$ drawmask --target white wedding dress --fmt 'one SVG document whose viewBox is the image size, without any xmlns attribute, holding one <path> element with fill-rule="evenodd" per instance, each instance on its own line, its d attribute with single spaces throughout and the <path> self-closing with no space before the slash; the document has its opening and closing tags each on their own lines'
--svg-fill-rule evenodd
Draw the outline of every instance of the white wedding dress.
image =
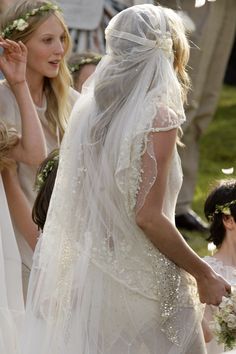
<svg viewBox="0 0 236 354">
<path fill-rule="evenodd" d="M 173 66 L 173 43 L 167 28 L 165 10 L 157 6 L 142 5 L 129 8 L 112 19 L 106 33 L 108 55 L 104 56 L 94 73 L 87 82 L 74 108 L 61 146 L 59 166 L 44 231 L 35 253 L 27 300 L 26 325 L 23 346 L 23 354 L 205 354 L 205 348 L 201 327 L 202 308 L 200 304 L 194 279 L 159 252 L 136 224 L 135 215 L 143 205 L 152 186 L 158 180 L 159 168 L 154 148 L 154 137 L 158 139 L 158 133 L 178 128 L 185 120 L 180 88 Z M 173 153 L 164 201 L 163 211 L 170 222 L 174 223 L 175 206 L 182 179 L 180 159 L 175 148 Z"/>
<path fill-rule="evenodd" d="M 18 249 L 11 221 L 7 202 L 1 176 L 0 174 L 0 200 L 1 204 L 0 215 L 0 354 L 20 354 L 20 338 L 24 316 L 24 308 L 21 271 L 21 260 Z"/>
</svg>

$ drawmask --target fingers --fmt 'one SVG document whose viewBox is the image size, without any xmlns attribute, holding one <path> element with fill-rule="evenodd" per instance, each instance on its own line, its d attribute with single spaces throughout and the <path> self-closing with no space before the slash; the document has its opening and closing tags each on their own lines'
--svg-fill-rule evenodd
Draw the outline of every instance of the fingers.
<svg viewBox="0 0 236 354">
<path fill-rule="evenodd" d="M 22 43 L 24 42 L 20 41 L 18 43 L 22 51 L 22 53 L 27 54 L 27 47 Z"/>
<path fill-rule="evenodd" d="M 21 41 L 19 42 L 17 42 L 7 39 L 6 40 L 1 37 L 0 38 L 0 46 L 4 48 L 8 53 L 13 53 L 13 52 L 18 54 L 22 54 L 26 55 L 27 54 L 27 50 L 25 46 Z"/>
</svg>

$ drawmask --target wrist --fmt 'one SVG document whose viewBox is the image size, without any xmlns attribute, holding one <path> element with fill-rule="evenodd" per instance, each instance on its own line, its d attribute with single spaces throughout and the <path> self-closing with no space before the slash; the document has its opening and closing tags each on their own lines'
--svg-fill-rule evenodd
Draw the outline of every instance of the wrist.
<svg viewBox="0 0 236 354">
<path fill-rule="evenodd" d="M 28 85 L 26 80 L 22 80 L 22 81 L 17 82 L 13 84 L 9 84 L 10 87 L 13 93 L 17 96 L 22 96 L 20 95 L 24 94 L 25 90 L 29 89 L 28 88 Z"/>
<path fill-rule="evenodd" d="M 26 79 L 23 79 L 23 80 L 13 83 L 9 83 L 9 87 L 10 86 L 12 90 L 20 88 L 26 85 L 27 85 L 27 83 Z"/>
<path fill-rule="evenodd" d="M 206 280 L 212 277 L 214 272 L 210 266 L 203 260 L 201 260 L 201 262 L 197 268 L 196 266 L 196 270 L 193 275 L 197 282 L 201 280 L 206 279 Z"/>
</svg>

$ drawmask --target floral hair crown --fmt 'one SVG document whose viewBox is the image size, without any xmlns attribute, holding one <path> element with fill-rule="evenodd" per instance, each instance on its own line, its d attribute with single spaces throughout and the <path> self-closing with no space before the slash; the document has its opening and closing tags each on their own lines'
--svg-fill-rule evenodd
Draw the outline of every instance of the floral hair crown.
<svg viewBox="0 0 236 354">
<path fill-rule="evenodd" d="M 236 204 L 236 200 L 233 200 L 231 201 L 221 205 L 216 204 L 214 212 L 208 216 L 208 218 L 211 222 L 214 218 L 215 213 L 216 214 L 220 214 L 221 213 L 225 215 L 231 215 L 231 211 L 230 208 L 231 206 Z"/>
<path fill-rule="evenodd" d="M 54 167 L 58 165 L 59 157 L 59 153 L 56 154 L 58 155 L 56 155 L 50 159 L 48 161 L 45 166 L 40 173 L 37 174 L 35 185 L 35 189 L 38 191 L 41 189 L 45 182 L 47 178 L 54 168 Z"/>
<path fill-rule="evenodd" d="M 33 16 L 50 11 L 51 10 L 57 11 L 61 11 L 61 9 L 56 5 L 52 3 L 48 2 L 43 5 L 28 12 L 24 15 L 23 14 L 20 18 L 16 19 L 10 24 L 6 27 L 4 29 L 1 33 L 2 38 L 10 38 L 12 32 L 17 31 L 24 31 L 29 25 L 28 19 Z"/>
<path fill-rule="evenodd" d="M 69 69 L 72 74 L 75 72 L 80 70 L 82 66 L 88 64 L 92 64 L 97 65 L 100 60 L 101 60 L 102 56 L 100 55 L 96 55 L 95 57 L 89 58 L 85 57 L 80 60 L 78 60 L 78 63 L 69 65 Z"/>
</svg>

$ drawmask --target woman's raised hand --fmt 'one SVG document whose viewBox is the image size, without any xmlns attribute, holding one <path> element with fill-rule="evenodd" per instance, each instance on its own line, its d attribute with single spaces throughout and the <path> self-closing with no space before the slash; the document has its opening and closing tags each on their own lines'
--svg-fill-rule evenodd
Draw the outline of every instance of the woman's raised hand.
<svg viewBox="0 0 236 354">
<path fill-rule="evenodd" d="M 27 53 L 27 49 L 25 45 L 21 42 L 17 42 L 0 37 L 0 46 L 4 49 L 2 54 L 0 57 L 0 68 L 9 84 L 12 88 L 16 85 L 25 81 L 26 81 L 26 73 Z"/>
</svg>

